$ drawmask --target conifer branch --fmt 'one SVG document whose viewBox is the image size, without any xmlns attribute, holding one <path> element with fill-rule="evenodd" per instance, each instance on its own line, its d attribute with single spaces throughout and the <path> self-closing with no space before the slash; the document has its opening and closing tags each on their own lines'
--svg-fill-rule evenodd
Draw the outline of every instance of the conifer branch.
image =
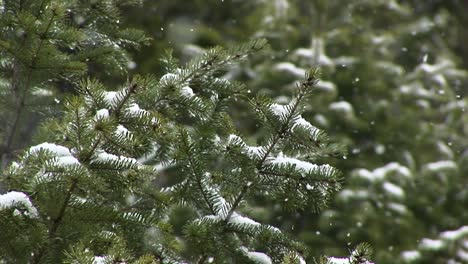
<svg viewBox="0 0 468 264">
<path fill-rule="evenodd" d="M 94 154 L 94 153 L 101 142 L 101 139 L 100 134 L 93 144 L 90 151 L 89 151 L 88 155 L 83 158 L 82 161 L 83 162 L 87 162 L 91 159 Z"/>
<path fill-rule="evenodd" d="M 50 246 L 58 242 L 55 240 L 57 231 L 60 226 L 65 215 L 66 210 L 69 205 L 70 200 L 73 193 L 77 186 L 78 180 L 72 178 L 70 186 L 65 195 L 64 201 L 60 208 L 59 212 L 56 218 L 52 219 L 52 226 L 49 228 L 48 233 L 49 241 L 45 244 L 41 245 L 38 250 L 38 253 L 34 254 L 33 258 L 32 263 L 36 264 L 40 263 L 40 262 L 46 251 L 47 246 L 51 247 Z"/>
<path fill-rule="evenodd" d="M 131 84 L 128 88 L 128 90 L 125 95 L 124 97 L 117 106 L 115 110 L 115 115 L 117 119 L 119 119 L 120 113 L 122 108 L 129 99 L 136 91 L 138 86 L 136 85 L 138 84 Z"/>
<path fill-rule="evenodd" d="M 195 166 L 195 162 L 193 161 L 192 156 L 189 150 L 188 142 L 186 142 L 186 138 L 185 137 L 183 141 L 187 151 L 186 152 L 187 160 L 189 164 L 190 172 L 196 183 L 211 213 L 211 214 L 216 215 L 216 213 L 213 206 L 207 196 L 205 192 L 202 184 L 200 175 L 194 170 Z"/>
<path fill-rule="evenodd" d="M 286 119 L 278 133 L 276 133 L 270 143 L 262 157 L 258 163 L 256 167 L 258 171 L 262 170 L 266 160 L 275 147 L 279 141 L 284 135 L 287 132 L 296 113 L 297 109 L 304 97 L 307 93 L 309 88 L 317 83 L 317 80 L 314 74 L 317 72 L 307 74 L 305 79 L 299 86 L 299 91 L 298 95 L 295 99 L 294 103 Z M 247 193 L 252 184 L 246 184 L 237 196 L 233 204 L 224 221 L 228 223 L 232 215 L 239 205 L 243 198 Z"/>
<path fill-rule="evenodd" d="M 210 201 L 206 195 L 206 194 L 202 185 L 201 180 L 199 176 L 198 177 L 196 173 L 192 168 L 191 170 L 192 174 L 195 178 L 196 176 L 196 181 L 198 188 L 199 188 L 204 200 L 205 200 L 206 204 L 207 204 L 210 211 L 213 215 L 216 215 L 216 213 L 213 207 L 213 206 Z M 192 165 L 191 159 L 189 157 L 189 162 L 191 165 L 189 166 L 193 166 Z"/>
<path fill-rule="evenodd" d="M 237 208 L 245 195 L 249 189 L 250 185 L 249 184 L 245 184 L 241 191 L 239 193 L 232 205 L 232 206 L 224 220 L 225 223 L 229 222 L 230 219 Z"/>
<path fill-rule="evenodd" d="M 52 239 L 54 237 L 65 215 L 66 210 L 69 205 L 70 200 L 72 194 L 77 186 L 78 182 L 78 180 L 76 179 L 72 179 L 71 182 L 70 186 L 67 192 L 63 203 L 60 209 L 58 216 L 54 219 L 53 220 L 53 224 L 51 228 L 49 230 L 49 235 Z"/>
<path fill-rule="evenodd" d="M 281 173 L 270 171 L 261 170 L 260 169 L 259 174 L 275 176 L 287 178 L 291 175 L 285 173 Z M 324 178 L 326 179 L 318 179 L 320 180 L 314 179 L 309 179 L 309 181 L 314 182 L 321 183 L 334 184 L 335 184 L 339 181 L 332 179 L 328 179 Z"/>
</svg>

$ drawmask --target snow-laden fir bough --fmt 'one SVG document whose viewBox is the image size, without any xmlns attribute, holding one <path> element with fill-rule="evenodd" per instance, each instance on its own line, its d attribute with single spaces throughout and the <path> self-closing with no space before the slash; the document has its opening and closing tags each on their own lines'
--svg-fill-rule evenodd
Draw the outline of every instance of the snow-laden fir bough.
<svg viewBox="0 0 468 264">
<path fill-rule="evenodd" d="M 79 85 L 80 95 L 67 100 L 63 118 L 51 120 L 43 126 L 48 142 L 30 148 L 7 170 L 8 193 L 1 196 L 0 213 L 1 225 L 7 227 L 0 240 L 0 254 L 5 262 L 22 261 L 32 263 L 213 263 L 305 263 L 306 252 L 300 244 L 278 228 L 249 217 L 249 209 L 258 197 L 293 210 L 320 210 L 340 187 L 340 172 L 330 165 L 314 163 L 316 159 L 337 151 L 324 132 L 314 126 L 301 116 L 301 109 L 313 94 L 317 71 L 310 71 L 297 86 L 294 97 L 288 105 L 279 105 L 261 94 L 249 100 L 244 85 L 220 77 L 231 65 L 260 50 L 266 45 L 264 40 L 256 40 L 230 49 L 214 48 L 181 67 L 169 53 L 163 60 L 167 74 L 158 79 L 152 76 L 135 78 L 117 91 L 109 91 L 98 81 L 86 80 Z M 249 131 L 239 131 L 231 114 L 240 101 L 247 101 L 251 107 L 250 116 L 256 119 L 265 131 L 263 138 L 256 139 Z M 181 218 L 174 216 L 179 207 L 190 212 Z M 183 221 L 179 229 L 176 221 Z"/>
</svg>

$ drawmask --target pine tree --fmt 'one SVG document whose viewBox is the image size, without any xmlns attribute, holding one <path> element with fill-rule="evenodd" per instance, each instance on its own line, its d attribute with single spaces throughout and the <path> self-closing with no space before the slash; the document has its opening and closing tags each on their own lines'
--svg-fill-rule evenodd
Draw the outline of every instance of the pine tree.
<svg viewBox="0 0 468 264">
<path fill-rule="evenodd" d="M 18 1 L 6 0 L 0 3 L 0 118 L 3 122 L 0 132 L 1 147 L 0 152 L 2 169 L 17 155 L 19 150 L 28 145 L 38 123 L 44 116 L 57 115 L 57 107 L 59 109 L 62 93 L 72 92 L 79 79 L 86 75 L 109 79 L 109 76 L 121 76 L 133 65 L 127 50 L 140 47 L 149 40 L 140 30 L 122 28 L 120 21 L 119 9 L 128 4 L 134 4 L 138 1 L 77 1 L 73 0 L 61 1 L 46 0 L 42 1 Z"/>
<path fill-rule="evenodd" d="M 261 196 L 264 202 L 279 204 L 293 210 L 320 210 L 340 187 L 340 171 L 325 163 L 314 163 L 339 150 L 323 131 L 313 126 L 301 116 L 303 108 L 313 95 L 317 81 L 317 70 L 310 70 L 297 86 L 292 100 L 287 104 L 277 104 L 262 93 L 252 97 L 244 85 L 222 78 L 228 67 L 265 47 L 265 40 L 256 40 L 229 49 L 213 48 L 182 66 L 168 52 L 163 59 L 166 72 L 161 78 L 136 76 L 119 90 L 110 91 L 98 81 L 87 79 L 79 84 L 79 95 L 66 99 L 63 117 L 50 119 L 39 129 L 45 142 L 27 149 L 7 170 L 5 179 L 9 192 L 0 196 L 0 224 L 6 228 L 0 239 L 0 254 L 2 261 L 20 263 L 128 263 L 304 263 L 307 252 L 301 244 L 274 226 L 249 218 L 250 205 Z M 250 104 L 250 117 L 257 120 L 263 132 L 261 137 L 245 136 L 237 127 L 232 114 L 238 104 Z M 350 260 L 334 258 L 323 259 L 322 264 L 345 260 L 350 263 L 368 263 L 369 250 L 364 244 L 351 254 Z"/>
<path fill-rule="evenodd" d="M 414 250 L 402 251 L 401 256 L 402 260 L 406 263 L 464 263 L 468 258 L 467 254 L 468 250 L 468 226 L 465 225 L 455 230 L 447 230 L 442 232 L 437 236 L 433 238 L 423 238 Z"/>
</svg>

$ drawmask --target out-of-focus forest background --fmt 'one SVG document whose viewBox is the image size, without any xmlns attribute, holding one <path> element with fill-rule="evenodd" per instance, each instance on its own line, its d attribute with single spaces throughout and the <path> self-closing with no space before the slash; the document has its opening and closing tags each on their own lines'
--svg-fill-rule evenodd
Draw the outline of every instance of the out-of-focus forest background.
<svg viewBox="0 0 468 264">
<path fill-rule="evenodd" d="M 250 91 L 268 94 L 278 102 L 288 102 L 295 84 L 311 66 L 321 68 L 321 77 L 316 94 L 303 116 L 347 146 L 347 155 L 332 158 L 330 162 L 344 173 L 343 189 L 335 196 L 328 209 L 321 212 L 291 211 L 257 201 L 258 207 L 250 208 L 256 218 L 285 230 L 303 242 L 313 254 L 348 255 L 347 250 L 361 242 L 368 242 L 374 249 L 373 260 L 377 263 L 468 263 L 468 14 L 468 2 L 461 0 L 404 1 L 390 0 L 192 0 L 147 0 L 136 6 L 122 6 L 119 24 L 140 30 L 153 39 L 147 40 L 140 36 L 122 34 L 118 37 L 133 39 L 129 45 L 142 46 L 123 54 L 112 54 L 126 70 L 102 71 L 103 65 L 91 64 L 86 72 L 109 85 L 119 84 L 137 74 L 163 75 L 160 58 L 168 48 L 184 63 L 214 45 L 228 46 L 255 38 L 267 38 L 270 48 L 235 66 L 227 78 L 244 82 Z M 16 153 L 38 141 L 34 136 L 39 121 L 52 115 L 60 115 L 62 96 L 74 92 L 73 87 L 63 81 L 50 80 L 54 93 L 47 94 L 21 122 L 21 132 L 2 152 L 2 168 L 14 159 Z M 254 119 L 237 124 L 244 131 L 259 133 Z M 2 123 L 10 124 L 12 115 L 2 114 Z M 108 27 L 102 34 L 112 35 L 113 27 Z M 81 72 L 81 65 L 68 65 Z M 245 114 L 240 108 L 237 116 L 241 117 Z M 11 98 L 6 98 L 2 103 L 6 105 Z"/>
</svg>

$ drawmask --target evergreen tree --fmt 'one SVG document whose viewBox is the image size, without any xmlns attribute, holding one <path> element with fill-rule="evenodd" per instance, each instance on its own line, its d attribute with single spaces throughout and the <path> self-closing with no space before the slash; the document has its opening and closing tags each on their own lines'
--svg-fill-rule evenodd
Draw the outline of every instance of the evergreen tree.
<svg viewBox="0 0 468 264">
<path fill-rule="evenodd" d="M 161 1 L 145 1 L 143 8 L 125 8 L 125 16 L 120 19 L 147 30 L 157 41 L 136 56 L 136 64 L 128 63 L 145 73 L 169 74 L 162 78 L 135 78 L 116 93 L 108 93 L 104 86 L 94 81 L 82 82 L 78 109 L 86 109 L 86 135 L 103 137 L 94 149 L 89 141 L 83 151 L 91 153 L 88 161 L 82 161 L 73 147 L 78 145 L 61 131 L 72 118 L 68 109 L 62 121 L 52 121 L 43 126 L 41 140 L 67 147 L 69 152 L 100 184 L 94 180 L 71 192 L 71 198 L 86 202 L 86 206 L 66 202 L 66 183 L 60 175 L 62 187 L 46 186 L 59 189 L 47 199 L 33 196 L 38 192 L 31 185 L 30 175 L 40 175 L 35 171 L 18 176 L 15 163 L 10 169 L 9 192 L 0 198 L 4 224 L 12 228 L 9 236 L 29 239 L 30 243 L 6 242 L 9 258 L 44 247 L 40 261 L 46 261 L 54 254 L 69 261 L 96 262 L 126 260 L 144 263 L 158 260 L 162 262 L 242 262 L 252 258 L 290 263 L 303 253 L 307 260 L 322 254 L 345 255 L 347 249 L 362 241 L 369 241 L 375 250 L 377 263 L 463 263 L 467 261 L 465 205 L 468 201 L 466 189 L 467 157 L 466 73 L 467 57 L 466 5 L 458 0 L 436 1 L 309 1 L 287 0 L 261 1 Z M 338 143 L 304 149 L 286 136 L 268 158 L 290 157 L 320 164 L 329 164 L 344 171 L 344 188 L 332 202 L 331 208 L 317 214 L 322 205 L 290 197 L 291 185 L 274 185 L 284 192 L 272 192 L 255 184 L 247 174 L 258 175 L 255 153 L 265 147 L 274 135 L 276 119 L 281 126 L 285 122 L 273 112 L 255 112 L 260 118 L 252 118 L 256 109 L 281 110 L 280 105 L 291 106 L 297 95 L 297 87 L 310 67 L 321 66 L 321 80 L 314 85 L 315 94 L 302 103 L 301 116 L 313 126 L 326 130 L 349 147 L 346 156 Z M 164 49 L 171 46 L 184 63 L 203 54 L 208 46 L 248 39 L 253 36 L 267 37 L 272 47 L 263 53 L 251 52 L 251 59 L 183 81 L 184 68 L 168 57 L 160 62 L 154 58 L 160 57 Z M 92 232 L 56 233 L 59 243 L 45 237 L 53 221 L 43 217 L 36 221 L 43 208 L 56 219 L 59 209 L 43 205 L 58 197 L 64 202 L 66 210 L 62 225 Z M 211 202 L 235 209 L 224 225 L 233 225 L 249 216 L 267 231 L 237 228 L 219 230 L 225 212 L 217 213 L 209 206 Z M 44 161 L 58 161 L 69 154 L 54 154 L 55 145 L 45 144 L 28 150 L 19 163 L 22 170 L 30 165 L 22 164 L 39 150 L 53 149 L 34 166 L 43 173 Z M 361 245 L 346 258 L 324 258 L 316 261 L 323 263 L 366 263 L 370 252 L 366 245 Z M 135 89 L 114 118 L 113 98 L 126 89 Z M 280 239 L 267 232 L 272 226 L 302 242 L 301 246 L 287 237 L 289 243 L 270 246 Z M 122 119 L 130 111 L 143 109 L 150 114 L 146 123 L 136 118 L 131 121 Z M 102 170 L 98 156 L 103 152 L 116 155 L 118 160 Z M 88 76 L 107 69 L 88 62 Z M 217 90 L 218 82 L 227 79 L 234 90 Z M 208 193 L 194 185 L 194 179 L 214 187 Z M 99 225 L 85 212 L 101 209 Z M 135 167 L 120 167 L 117 163 L 130 161 L 124 158 L 136 158 Z M 62 83 L 83 75 L 74 74 L 67 79 L 52 83 L 54 87 L 67 87 Z M 242 201 L 235 206 L 239 192 L 251 182 Z M 189 153 L 204 156 L 190 167 Z M 288 171 L 288 175 L 302 163 L 295 161 L 295 168 L 273 168 L 277 172 Z M 226 97 L 232 96 L 213 106 L 213 99 Z M 291 136 L 302 131 L 293 124 Z M 238 86 L 234 80 L 242 81 L 249 89 Z M 85 213 L 89 222 L 74 216 Z M 129 211 L 135 214 L 133 218 L 121 213 Z M 237 171 L 236 164 L 249 167 Z M 211 115 L 215 108 L 223 114 Z M 50 137 L 50 127 L 57 135 Z M 259 94 L 256 100 L 246 99 Z"/>
<path fill-rule="evenodd" d="M 20 263 L 187 263 L 303 263 L 307 252 L 302 245 L 276 227 L 248 218 L 251 199 L 261 196 L 266 202 L 279 204 L 292 209 L 318 210 L 323 208 L 333 193 L 340 189 L 340 172 L 326 163 L 313 164 L 338 150 L 323 131 L 313 126 L 301 116 L 302 109 L 314 94 L 318 71 L 310 70 L 297 86 L 292 99 L 288 104 L 277 104 L 263 94 L 250 97 L 244 85 L 220 77 L 228 67 L 263 48 L 266 41 L 256 40 L 230 49 L 213 48 L 182 66 L 169 53 L 162 59 L 167 73 L 158 79 L 151 76 L 134 78 L 117 91 L 108 91 L 101 83 L 89 79 L 79 84 L 79 95 L 66 100 L 63 118 L 50 120 L 41 127 L 43 143 L 30 148 L 5 171 L 9 192 L 0 196 L 0 224 L 6 228 L 0 239 L 0 254 L 2 261 Z M 258 121 L 263 132 L 260 138 L 242 135 L 230 113 L 235 105 L 243 103 L 250 105 L 250 117 Z M 367 263 L 370 252 L 366 245 L 361 245 L 348 258 L 325 258 L 321 263 Z"/>
<path fill-rule="evenodd" d="M 0 118 L 3 122 L 0 131 L 0 152 L 2 169 L 18 154 L 21 149 L 30 144 L 30 139 L 41 116 L 55 115 L 62 99 L 61 95 L 65 92 L 71 92 L 79 79 L 86 75 L 109 79 L 109 76 L 122 76 L 133 64 L 126 49 L 137 48 L 148 41 L 147 37 L 139 30 L 122 28 L 120 21 L 119 9 L 128 4 L 134 4 L 138 1 L 119 1 L 115 0 L 97 1 L 77 1 L 73 0 L 61 1 L 46 0 L 42 1 L 20 1 L 6 0 L 0 3 Z"/>
<path fill-rule="evenodd" d="M 409 250 L 401 252 L 401 257 L 404 263 L 465 263 L 468 258 L 468 226 L 465 225 L 455 230 L 450 230 L 444 231 L 435 237 L 431 238 L 422 238 L 415 250 Z"/>
</svg>

